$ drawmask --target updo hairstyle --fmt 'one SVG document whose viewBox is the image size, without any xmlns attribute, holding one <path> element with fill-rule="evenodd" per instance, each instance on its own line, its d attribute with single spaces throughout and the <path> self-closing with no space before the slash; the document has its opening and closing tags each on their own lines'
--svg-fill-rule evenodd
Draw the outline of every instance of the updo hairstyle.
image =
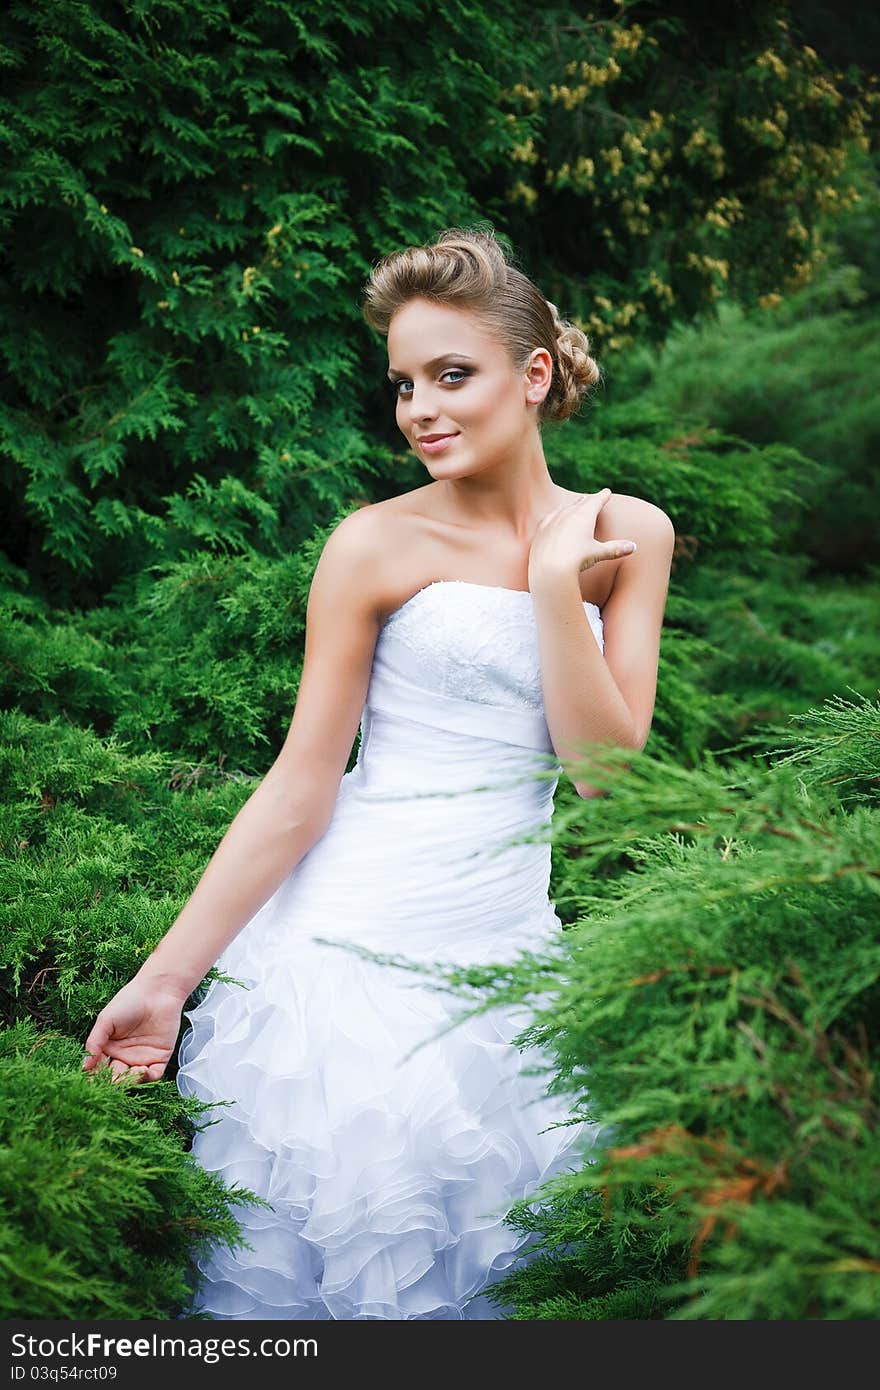
<svg viewBox="0 0 880 1390">
<path fill-rule="evenodd" d="M 450 227 L 429 244 L 410 247 L 387 255 L 374 266 L 365 287 L 364 318 L 371 327 L 386 337 L 394 313 L 415 296 L 474 312 L 492 335 L 507 348 L 516 371 L 524 371 L 532 351 L 539 346 L 550 353 L 553 365 L 551 387 L 538 409 L 538 422 L 565 420 L 577 412 L 587 391 L 600 380 L 600 368 L 589 353 L 589 339 L 580 329 L 560 317 L 557 309 L 515 265 L 491 229 Z"/>
</svg>

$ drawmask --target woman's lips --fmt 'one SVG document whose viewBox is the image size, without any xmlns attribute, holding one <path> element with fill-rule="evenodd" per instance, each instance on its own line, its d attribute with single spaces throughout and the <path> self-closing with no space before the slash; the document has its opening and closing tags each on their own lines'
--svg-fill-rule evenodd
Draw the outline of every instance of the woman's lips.
<svg viewBox="0 0 880 1390">
<path fill-rule="evenodd" d="M 456 434 L 451 434 L 432 441 L 424 440 L 418 440 L 419 446 L 424 452 L 431 454 L 442 452 L 453 444 L 458 435 Z"/>
</svg>

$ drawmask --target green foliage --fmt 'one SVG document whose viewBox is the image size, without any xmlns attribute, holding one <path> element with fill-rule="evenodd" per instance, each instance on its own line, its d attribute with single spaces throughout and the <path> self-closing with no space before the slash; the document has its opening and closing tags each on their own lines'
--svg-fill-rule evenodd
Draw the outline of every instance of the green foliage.
<svg viewBox="0 0 880 1390">
<path fill-rule="evenodd" d="M 601 1122 L 602 1136 L 582 1169 L 552 1184 L 568 1222 L 567 1198 L 602 1193 L 627 1230 L 640 1232 L 626 1273 L 641 1277 L 644 1251 L 680 1252 L 678 1276 L 661 1291 L 668 1316 L 694 1318 L 865 1318 L 880 1314 L 876 1248 L 880 1236 L 875 1191 L 880 1120 L 876 1018 L 880 995 L 880 942 L 876 931 L 880 882 L 880 817 L 876 750 L 880 729 L 880 704 L 861 697 L 806 712 L 768 770 L 744 759 L 688 771 L 646 754 L 608 753 L 600 818 L 574 810 L 559 817 L 558 841 L 572 844 L 567 894 L 576 916 L 554 954 L 464 972 L 449 966 L 439 976 L 446 986 L 476 993 L 481 1010 L 496 1000 L 532 1000 L 533 1019 L 519 1040 L 544 1047 L 554 1060 L 554 1087 L 573 1092 L 576 1113 Z M 595 1206 L 582 1234 L 566 1227 L 574 1271 L 591 1258 L 601 1230 Z M 514 1297 L 524 1317 L 544 1298 L 542 1283 L 521 1271 L 497 1295 Z M 630 871 L 598 880 L 610 859 L 626 854 Z M 552 1206 L 535 1225 L 556 1247 Z"/>
<path fill-rule="evenodd" d="M 531 245 L 530 230 L 553 226 L 552 248 L 539 231 L 541 270 L 604 351 L 613 356 L 641 340 L 661 344 L 672 324 L 709 311 L 726 294 L 743 303 L 771 303 L 809 280 L 826 253 L 821 242 L 829 217 L 856 205 L 849 160 L 869 148 L 873 112 L 880 95 L 875 74 L 859 73 L 857 49 L 846 70 L 832 69 L 798 31 L 801 8 L 771 1 L 709 14 L 688 3 L 593 3 L 574 12 L 563 5 L 541 13 L 554 39 L 539 65 L 509 90 L 519 109 L 542 117 L 534 135 L 514 150 L 523 172 L 513 191 L 519 214 L 510 227 L 516 244 Z"/>
<path fill-rule="evenodd" d="M 368 388 L 360 364 L 377 354 L 359 312 L 358 291 L 377 252 L 479 212 L 466 180 L 507 163 L 518 125 L 490 121 L 502 74 L 533 51 L 520 7 L 448 5 L 442 10 L 328 3 L 239 7 L 210 0 L 157 0 L 149 5 L 41 1 L 8 5 L 0 22 L 0 49 L 5 67 L 0 210 L 10 273 L 3 277 L 1 346 L 10 374 L 0 405 L 3 486 L 22 538 L 44 554 L 43 578 L 93 602 L 98 581 L 114 583 L 154 560 L 173 560 L 201 548 L 239 551 L 250 543 L 275 556 L 294 548 L 375 469 L 376 449 L 365 433 L 363 413 L 382 375 L 373 368 Z M 444 138 L 463 108 L 469 111 L 467 142 Z M 419 152 L 431 148 L 430 169 Z"/>
<path fill-rule="evenodd" d="M 0 1259 L 0 1316 L 5 1318 L 112 1319 L 176 1317 L 189 1300 L 190 1289 L 185 1277 L 188 1256 L 215 1241 L 234 1249 L 241 1244 L 239 1228 L 229 1210 L 230 1191 L 243 1205 L 262 1202 L 244 1188 L 229 1189 L 215 1176 L 181 1155 L 179 1127 L 206 1110 L 200 1101 L 173 1099 L 168 1088 L 114 1085 L 107 1074 L 90 1079 L 80 1072 L 81 1050 L 71 1039 L 38 1033 L 32 1021 L 0 1032 Z"/>
<path fill-rule="evenodd" d="M 15 0 L 0 14 L 0 216 L 5 274 L 0 279 L 0 350 L 7 368 L 0 396 L 0 492 L 12 521 L 11 553 L 47 596 L 85 606 L 149 566 L 220 554 L 290 555 L 335 511 L 378 489 L 392 466 L 380 347 L 361 319 L 358 297 L 373 260 L 394 247 L 431 238 L 443 227 L 487 216 L 511 236 L 528 269 L 611 357 L 641 334 L 659 342 L 672 324 L 714 305 L 723 284 L 747 304 L 789 272 L 803 280 L 814 264 L 814 218 L 850 204 L 848 158 L 864 148 L 873 89 L 862 92 L 858 72 L 834 73 L 788 29 L 785 6 L 773 0 L 728 17 L 602 1 L 588 13 L 554 5 L 537 26 L 526 2 L 374 5 L 360 1 L 234 6 L 226 0 L 125 0 Z"/>
<path fill-rule="evenodd" d="M 651 749 L 694 761 L 704 747 L 719 749 L 740 739 L 751 727 L 799 713 L 805 701 L 826 699 L 847 684 L 880 683 L 880 643 L 877 636 L 878 575 L 869 568 L 861 586 L 821 576 L 800 546 L 806 515 L 813 516 L 816 496 L 827 488 L 832 465 L 810 459 L 783 439 L 758 445 L 725 432 L 694 413 L 676 413 L 659 386 L 636 397 L 624 397 L 622 387 L 598 404 L 587 426 L 548 439 L 547 456 L 553 474 L 569 487 L 595 491 L 608 484 L 617 492 L 649 497 L 672 517 L 677 537 L 661 652 Z M 869 486 L 856 489 L 863 517 L 872 504 Z M 723 360 L 722 333 L 709 354 Z M 732 377 L 726 365 L 715 373 L 715 381 Z M 735 337 L 726 350 L 733 358 L 739 349 Z"/>
<path fill-rule="evenodd" d="M 513 1266 L 511 1272 L 488 1291 L 489 1301 L 497 1306 L 508 1304 L 515 1310 L 506 1316 L 511 1320 L 652 1320 L 663 1318 L 669 1307 L 667 1287 L 679 1272 L 684 1251 L 670 1247 L 667 1221 L 637 1224 L 634 1219 L 663 1205 L 649 1188 L 625 1191 L 612 1211 L 597 1192 L 577 1191 L 553 1194 L 551 1190 L 537 1215 L 526 1201 L 516 1203 L 506 1220 L 513 1229 L 530 1235 L 529 1248 L 540 1252 Z"/>
<path fill-rule="evenodd" d="M 880 298 L 880 262 L 877 255 L 877 211 L 880 198 L 876 160 L 862 159 L 856 168 L 860 202 L 836 223 L 827 245 L 827 260 L 810 285 L 772 308 L 745 313 L 731 302 L 720 306 L 719 323 L 677 328 L 660 354 L 646 347 L 633 352 L 611 387 L 611 399 L 622 399 L 621 415 L 638 392 L 640 413 L 656 411 L 677 423 L 685 435 L 691 425 L 742 436 L 760 446 L 787 445 L 811 461 L 795 481 L 801 494 L 800 517 L 789 544 L 809 557 L 817 569 L 854 572 L 880 562 L 877 525 L 876 455 L 880 438 L 880 401 L 876 387 L 880 365 L 875 309 Z"/>
<path fill-rule="evenodd" d="M 225 830 L 255 785 L 249 779 L 218 770 L 196 769 L 186 779 L 176 758 L 156 751 L 136 757 L 57 717 L 45 724 L 16 712 L 0 715 L 0 741 L 5 799 L 0 827 L 4 863 L 5 926 L 0 959 L 0 996 L 6 1021 L 32 1016 L 44 1026 L 85 1034 L 98 1010 L 136 971 L 177 917 Z"/>
</svg>

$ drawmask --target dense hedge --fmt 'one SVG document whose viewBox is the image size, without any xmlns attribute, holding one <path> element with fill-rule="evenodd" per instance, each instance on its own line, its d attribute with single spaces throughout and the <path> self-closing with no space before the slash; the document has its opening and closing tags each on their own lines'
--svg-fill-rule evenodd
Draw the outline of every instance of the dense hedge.
<svg viewBox="0 0 880 1390">
<path fill-rule="evenodd" d="M 295 551 L 336 508 L 416 481 L 417 468 L 399 456 L 379 344 L 360 319 L 359 296 L 371 263 L 389 249 L 433 236 L 444 226 L 487 216 L 500 226 L 549 296 L 586 328 L 607 361 L 641 337 L 661 342 L 670 326 L 712 307 L 725 290 L 744 303 L 772 300 L 809 278 L 821 260 L 820 223 L 853 201 L 849 156 L 864 146 L 877 92 L 871 79 L 828 66 L 793 26 L 786 6 L 773 0 L 712 15 L 691 5 L 597 4 L 589 14 L 561 4 L 542 11 L 540 26 L 526 0 L 377 6 L 365 0 L 233 5 L 230 0 L 126 0 L 13 0 L 0 15 L 0 259 L 0 350 L 6 369 L 0 391 L 0 495 L 12 523 L 7 550 L 48 598 L 86 607 L 155 564 L 206 551 L 282 555 Z"/>
<path fill-rule="evenodd" d="M 876 1182 L 880 1137 L 876 1021 L 880 998 L 880 810 L 878 806 L 880 703 L 856 695 L 804 712 L 768 771 L 744 759 L 687 771 L 641 755 L 618 782 L 590 825 L 582 814 L 559 837 L 573 845 L 566 898 L 576 915 L 554 960 L 527 960 L 504 972 L 448 971 L 446 981 L 476 990 L 482 1004 L 528 996 L 536 1001 L 527 1040 L 541 1042 L 555 1058 L 555 1086 L 572 1091 L 576 1112 L 606 1125 L 605 1137 L 582 1170 L 555 1182 L 556 1198 L 536 1217 L 521 1203 L 520 1227 L 538 1232 L 548 1251 L 545 1262 L 515 1270 L 492 1295 L 515 1303 L 518 1318 L 655 1316 L 720 1319 L 860 1319 L 880 1316 Z M 629 870 L 603 880 L 603 869 L 622 857 Z"/>
<path fill-rule="evenodd" d="M 0 1213 L 0 1316 L 4 1318 L 116 1319 L 163 1318 L 187 1304 L 189 1255 L 215 1240 L 234 1248 L 241 1243 L 239 1228 L 229 1211 L 230 1193 L 249 1206 L 259 1200 L 242 1189 L 229 1188 L 182 1153 L 182 1142 L 192 1123 L 211 1118 L 199 1101 L 174 1099 L 164 1087 L 127 1087 L 124 1100 L 108 1075 L 91 1081 L 80 1071 L 81 1048 L 69 1038 L 39 1032 L 32 1019 L 0 1032 Z"/>
</svg>

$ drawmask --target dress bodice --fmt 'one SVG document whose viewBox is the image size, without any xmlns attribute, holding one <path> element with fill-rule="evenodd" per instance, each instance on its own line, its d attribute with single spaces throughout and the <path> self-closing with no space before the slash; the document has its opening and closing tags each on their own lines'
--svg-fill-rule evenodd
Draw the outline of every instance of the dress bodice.
<svg viewBox="0 0 880 1390">
<path fill-rule="evenodd" d="M 364 714 L 380 711 L 448 731 L 513 744 L 550 753 L 553 749 L 544 714 L 536 622 L 531 592 L 454 580 L 438 580 L 424 587 L 388 617 L 377 640 Z M 597 605 L 584 601 L 584 609 L 597 644 L 604 651 L 603 622 Z"/>
</svg>

